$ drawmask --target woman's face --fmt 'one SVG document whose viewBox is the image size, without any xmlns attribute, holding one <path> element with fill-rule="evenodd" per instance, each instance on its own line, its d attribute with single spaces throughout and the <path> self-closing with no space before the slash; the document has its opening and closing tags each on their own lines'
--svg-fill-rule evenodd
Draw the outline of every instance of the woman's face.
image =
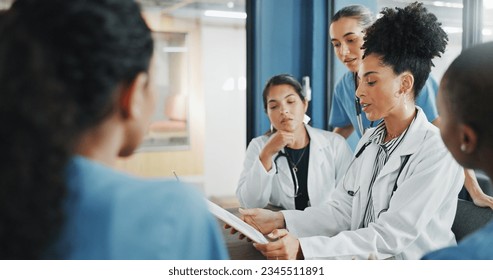
<svg viewBox="0 0 493 280">
<path fill-rule="evenodd" d="M 278 130 L 294 132 L 301 127 L 303 127 L 303 120 L 308 104 L 302 101 L 300 97 L 291 85 L 276 85 L 270 87 L 267 97 L 267 114 L 272 125 Z"/>
<path fill-rule="evenodd" d="M 358 25 L 358 21 L 357 19 L 345 17 L 346 18 L 341 18 L 330 25 L 330 33 L 331 41 L 338 59 L 352 72 L 357 72 L 364 52 L 361 48 L 363 44 L 363 29 Z"/>
<path fill-rule="evenodd" d="M 379 56 L 371 54 L 363 60 L 358 73 L 359 85 L 356 91 L 356 95 L 360 98 L 360 102 L 363 110 L 370 121 L 374 121 L 394 115 L 398 115 L 402 109 L 404 94 L 400 94 L 401 80 L 400 75 L 396 75 L 390 67 L 382 64 Z"/>
</svg>

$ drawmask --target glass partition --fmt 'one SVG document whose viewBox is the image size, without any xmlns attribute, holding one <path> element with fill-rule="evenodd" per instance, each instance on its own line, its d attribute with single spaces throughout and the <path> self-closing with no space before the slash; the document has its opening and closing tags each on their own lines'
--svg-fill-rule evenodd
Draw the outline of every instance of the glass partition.
<svg viewBox="0 0 493 280">
<path fill-rule="evenodd" d="M 488 42 L 493 41 L 493 1 L 489 0 L 487 1 L 483 1 L 483 17 L 482 42 Z"/>
<path fill-rule="evenodd" d="M 157 91 L 156 108 L 153 118 L 143 143 L 138 151 L 178 150 L 181 149 L 187 149 L 189 145 L 189 116 L 188 112 L 189 104 L 189 81 L 187 35 L 186 33 L 165 32 L 153 32 L 154 44 L 154 58 L 156 75 L 154 80 Z"/>
</svg>

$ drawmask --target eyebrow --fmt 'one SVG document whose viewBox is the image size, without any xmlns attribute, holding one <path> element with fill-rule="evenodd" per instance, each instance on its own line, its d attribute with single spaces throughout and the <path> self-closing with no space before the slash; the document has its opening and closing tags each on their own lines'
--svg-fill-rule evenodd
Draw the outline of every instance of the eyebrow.
<svg viewBox="0 0 493 280">
<path fill-rule="evenodd" d="M 368 76 L 372 74 L 378 74 L 378 72 L 376 71 L 370 71 L 368 72 L 367 72 L 363 74 L 363 78 Z M 359 76 L 358 74 L 358 78 L 361 78 Z"/>
<path fill-rule="evenodd" d="M 290 94 L 283 98 L 286 99 L 290 97 L 296 95 L 293 93 L 291 94 Z M 274 102 L 278 102 L 278 101 L 274 99 L 270 99 L 269 101 L 268 99 L 268 103 Z"/>
<path fill-rule="evenodd" d="M 349 32 L 345 34 L 344 33 L 343 38 L 349 36 L 349 35 L 353 35 L 356 33 L 352 32 Z M 340 41 L 337 39 L 331 39 L 331 41 Z"/>
</svg>

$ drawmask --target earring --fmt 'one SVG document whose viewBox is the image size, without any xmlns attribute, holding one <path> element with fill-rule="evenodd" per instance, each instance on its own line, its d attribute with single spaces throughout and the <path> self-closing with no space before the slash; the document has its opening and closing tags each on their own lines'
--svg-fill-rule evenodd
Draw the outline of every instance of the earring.
<svg viewBox="0 0 493 280">
<path fill-rule="evenodd" d="M 467 146 L 466 148 L 466 144 L 462 143 L 464 144 L 461 144 L 460 149 L 462 152 L 466 152 Z"/>
<path fill-rule="evenodd" d="M 303 123 L 308 124 L 308 122 L 312 119 L 307 115 L 305 114 L 304 116 Z"/>
<path fill-rule="evenodd" d="M 270 132 L 273 133 L 274 131 L 273 125 L 271 123 L 270 128 Z"/>
</svg>

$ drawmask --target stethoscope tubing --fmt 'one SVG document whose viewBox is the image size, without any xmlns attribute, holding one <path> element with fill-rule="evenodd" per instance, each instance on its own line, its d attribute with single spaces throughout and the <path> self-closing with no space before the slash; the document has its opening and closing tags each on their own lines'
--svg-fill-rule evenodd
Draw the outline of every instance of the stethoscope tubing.
<svg viewBox="0 0 493 280">
<path fill-rule="evenodd" d="M 279 157 L 285 157 L 288 165 L 292 181 L 293 181 L 294 191 L 294 196 L 292 197 L 296 197 L 298 192 L 298 182 L 296 174 L 289 158 L 288 159 L 289 155 L 283 151 L 279 151 L 277 155 L 274 160 L 274 162 L 276 166 L 276 175 L 278 172 L 277 161 Z"/>
</svg>

